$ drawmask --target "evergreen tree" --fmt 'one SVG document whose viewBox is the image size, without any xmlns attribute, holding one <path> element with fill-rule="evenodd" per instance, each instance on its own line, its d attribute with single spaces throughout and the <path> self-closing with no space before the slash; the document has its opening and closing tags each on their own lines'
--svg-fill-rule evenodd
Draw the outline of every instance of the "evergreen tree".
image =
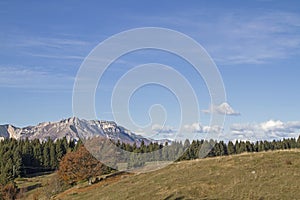
<svg viewBox="0 0 300 200">
<path fill-rule="evenodd" d="M 21 167 L 22 163 L 21 150 L 20 152 L 19 147 L 16 147 L 16 149 L 13 154 L 13 177 L 15 178 L 20 176 L 21 174 Z"/>
<path fill-rule="evenodd" d="M 234 145 L 232 141 L 229 141 L 228 144 L 228 155 L 236 154 L 235 153 L 235 149 Z"/>
<path fill-rule="evenodd" d="M 142 140 L 140 147 L 140 151 L 139 152 L 141 153 L 145 153 L 147 150 L 146 146 L 144 142 L 144 140 Z"/>
<path fill-rule="evenodd" d="M 49 142 L 45 142 L 47 143 L 44 143 L 43 152 L 43 165 L 45 168 L 49 168 L 50 166 L 50 147 Z"/>
<path fill-rule="evenodd" d="M 221 156 L 228 155 L 228 153 L 227 150 L 228 152 L 227 145 L 223 142 L 225 141 L 221 141 L 219 142 L 220 146 L 220 152 Z"/>
<path fill-rule="evenodd" d="M 43 164 L 43 156 L 42 147 L 41 143 L 37 140 L 38 141 L 33 142 L 33 152 L 34 160 L 35 162 L 33 164 L 38 167 L 42 166 L 41 165 L 42 162 Z"/>
<path fill-rule="evenodd" d="M 61 159 L 66 152 L 66 148 L 65 150 L 63 143 L 62 144 L 62 140 L 59 139 L 59 140 L 56 141 L 56 146 L 55 144 L 56 148 L 56 154 L 57 160 L 61 160 Z"/>
<path fill-rule="evenodd" d="M 188 149 L 190 145 L 190 141 L 187 139 L 186 139 L 183 146 L 184 150 L 187 150 Z"/>
<path fill-rule="evenodd" d="M 264 151 L 265 150 L 264 143 L 263 141 L 260 141 L 258 147 L 258 152 Z"/>
<path fill-rule="evenodd" d="M 52 169 L 56 169 L 58 166 L 58 164 L 56 154 L 56 150 L 55 145 L 52 141 L 50 144 L 50 166 Z"/>
<path fill-rule="evenodd" d="M 248 141 L 246 141 L 245 146 L 247 152 L 253 152 L 254 150 L 253 144 Z"/>
</svg>

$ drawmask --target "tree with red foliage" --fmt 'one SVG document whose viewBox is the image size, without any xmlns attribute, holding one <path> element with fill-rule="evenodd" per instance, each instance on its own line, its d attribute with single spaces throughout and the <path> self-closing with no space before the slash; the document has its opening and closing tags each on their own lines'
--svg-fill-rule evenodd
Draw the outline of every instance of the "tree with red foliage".
<svg viewBox="0 0 300 200">
<path fill-rule="evenodd" d="M 84 180 L 88 180 L 89 184 L 92 184 L 92 178 L 106 173 L 110 171 L 109 170 L 108 167 L 104 165 L 94 157 L 93 157 L 87 149 L 83 146 L 82 146 L 76 151 L 67 153 L 61 160 L 58 172 L 60 178 L 69 184 L 74 184 L 79 181 Z"/>
</svg>

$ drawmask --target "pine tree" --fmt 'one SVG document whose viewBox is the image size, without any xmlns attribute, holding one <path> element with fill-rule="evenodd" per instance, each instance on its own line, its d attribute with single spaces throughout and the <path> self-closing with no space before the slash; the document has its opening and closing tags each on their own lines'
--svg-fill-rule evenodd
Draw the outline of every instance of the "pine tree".
<svg viewBox="0 0 300 200">
<path fill-rule="evenodd" d="M 221 141 L 219 142 L 220 154 L 221 156 L 228 155 L 227 151 L 227 147 L 225 143 L 223 142 L 225 141 Z"/>
<path fill-rule="evenodd" d="M 9 182 L 10 182 L 14 179 L 13 172 L 13 167 L 14 167 L 12 159 L 9 156 L 7 159 L 7 155 L 4 155 L 6 161 L 1 168 L 0 184 L 5 185 Z M 8 155 L 11 152 L 7 152 Z"/>
<path fill-rule="evenodd" d="M 138 152 L 142 153 L 145 153 L 147 150 L 143 139 L 140 146 L 140 151 Z"/>
<path fill-rule="evenodd" d="M 27 137 L 25 141 L 24 142 L 24 144 L 22 150 L 22 162 L 24 166 L 30 166 L 33 162 L 33 153 L 32 146 L 29 140 L 28 139 Z"/>
<path fill-rule="evenodd" d="M 65 148 L 65 153 L 72 151 L 71 150 L 69 147 L 68 141 L 67 141 L 66 137 L 63 137 L 62 139 L 62 143 L 64 150 Z"/>
<path fill-rule="evenodd" d="M 186 139 L 183 146 L 185 151 L 186 150 L 188 149 L 190 145 L 190 141 L 187 139 Z"/>
<path fill-rule="evenodd" d="M 258 152 L 264 151 L 265 150 L 264 143 L 263 141 L 260 141 L 258 147 Z"/>
<path fill-rule="evenodd" d="M 56 154 L 56 150 L 55 145 L 52 141 L 50 144 L 50 166 L 52 169 L 56 169 L 58 166 L 58 164 Z"/>
<path fill-rule="evenodd" d="M 43 162 L 43 155 L 41 143 L 37 140 L 37 142 L 34 142 L 33 145 L 33 150 L 34 162 L 35 160 L 34 165 L 34 166 L 39 167 L 40 167 Z"/>
<path fill-rule="evenodd" d="M 49 168 L 50 166 L 50 149 L 49 142 L 48 142 L 44 144 L 43 151 L 43 165 L 45 168 Z"/>
<path fill-rule="evenodd" d="M 20 152 L 19 148 L 18 146 L 14 152 L 13 157 L 13 177 L 15 178 L 20 176 L 21 174 L 21 167 L 22 163 L 21 150 Z"/>
<path fill-rule="evenodd" d="M 138 150 L 136 142 L 134 142 L 132 146 L 132 151 L 136 153 L 138 153 Z"/>
<path fill-rule="evenodd" d="M 253 149 L 253 144 L 248 141 L 246 141 L 245 146 L 247 152 L 253 152 L 254 150 L 253 151 L 254 147 Z"/>
<path fill-rule="evenodd" d="M 66 150 L 62 142 L 63 141 L 59 139 L 59 140 L 56 141 L 56 146 L 55 144 L 56 148 L 56 152 L 57 160 L 61 160 L 63 156 L 64 155 L 66 154 Z"/>
<path fill-rule="evenodd" d="M 232 141 L 229 141 L 228 144 L 228 155 L 236 154 L 235 153 L 235 149 L 234 145 Z"/>
</svg>

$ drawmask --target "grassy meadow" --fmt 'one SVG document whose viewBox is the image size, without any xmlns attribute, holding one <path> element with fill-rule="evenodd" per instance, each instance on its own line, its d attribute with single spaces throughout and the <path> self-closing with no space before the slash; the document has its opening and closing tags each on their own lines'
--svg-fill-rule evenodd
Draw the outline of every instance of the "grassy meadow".
<svg viewBox="0 0 300 200">
<path fill-rule="evenodd" d="M 122 174 L 108 178 L 90 186 L 85 181 L 56 195 L 50 198 L 58 200 L 104 199 L 184 199 L 299 199 L 300 195 L 299 191 L 300 185 L 300 150 L 287 150 L 285 151 L 273 151 L 257 153 L 247 153 L 239 155 L 210 158 L 178 162 L 159 170 L 146 173 L 128 174 Z M 29 185 L 37 185 L 23 195 L 23 199 L 32 199 L 38 196 L 38 199 L 46 199 L 45 191 L 44 187 L 55 174 L 39 177 L 29 178 L 24 181 L 18 181 L 19 187 L 25 187 Z"/>
</svg>

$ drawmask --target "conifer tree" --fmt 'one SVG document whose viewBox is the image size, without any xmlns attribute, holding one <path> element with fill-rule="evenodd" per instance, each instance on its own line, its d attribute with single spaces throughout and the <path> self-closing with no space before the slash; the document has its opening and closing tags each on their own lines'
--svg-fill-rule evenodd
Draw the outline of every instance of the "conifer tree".
<svg viewBox="0 0 300 200">
<path fill-rule="evenodd" d="M 234 145 L 232 141 L 229 141 L 228 144 L 228 155 L 236 154 L 235 153 L 235 149 Z"/>
<path fill-rule="evenodd" d="M 56 169 L 58 166 L 56 154 L 56 150 L 55 145 L 52 141 L 50 144 L 50 165 L 52 169 Z"/>
<path fill-rule="evenodd" d="M 50 149 L 49 142 L 48 142 L 44 144 L 43 151 L 43 165 L 44 167 L 49 168 L 50 166 Z"/>
</svg>

